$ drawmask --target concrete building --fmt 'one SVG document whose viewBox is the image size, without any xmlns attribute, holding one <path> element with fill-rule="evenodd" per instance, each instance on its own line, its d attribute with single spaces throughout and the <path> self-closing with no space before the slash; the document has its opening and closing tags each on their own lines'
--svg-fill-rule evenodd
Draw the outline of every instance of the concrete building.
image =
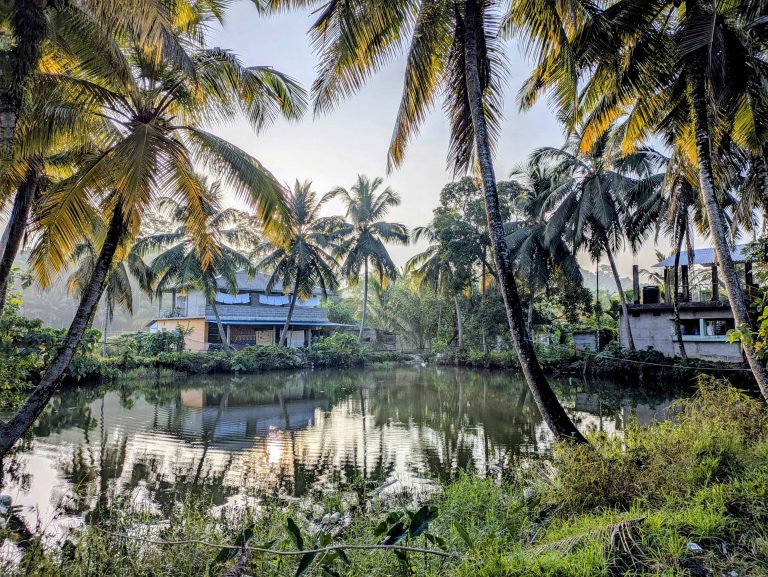
<svg viewBox="0 0 768 577">
<path fill-rule="evenodd" d="M 728 331 L 735 328 L 732 312 L 719 280 L 718 269 L 713 249 L 696 249 L 691 263 L 686 253 L 680 254 L 680 268 L 678 274 L 678 305 L 683 343 L 688 357 L 705 360 L 738 363 L 743 360 L 740 342 L 729 343 Z M 660 285 L 640 287 L 638 267 L 633 268 L 633 286 L 634 302 L 628 306 L 630 327 L 635 345 L 638 350 L 654 349 L 669 357 L 680 356 L 679 345 L 675 332 L 672 296 L 674 292 L 674 256 L 653 265 L 663 271 Z M 742 284 L 749 299 L 756 297 L 756 287 L 753 282 L 751 263 L 745 255 L 746 245 L 737 245 L 732 252 L 732 257 L 738 268 Z M 628 340 L 623 322 L 619 322 L 621 344 L 628 347 Z"/>
<path fill-rule="evenodd" d="M 219 282 L 220 291 L 216 294 L 215 303 L 230 344 L 235 346 L 277 344 L 288 313 L 290 296 L 282 294 L 282 286 L 278 281 L 270 293 L 265 292 L 269 277 L 260 273 L 252 278 L 241 272 L 237 278 L 238 294 L 229 293 L 224 279 Z M 172 289 L 163 293 L 158 302 L 158 316 L 149 327 L 151 331 L 171 331 L 180 326 L 188 333 L 185 338 L 186 350 L 198 352 L 222 345 L 211 306 L 201 291 L 197 290 L 182 294 Z M 318 287 L 310 299 L 297 302 L 293 312 L 288 339 L 289 346 L 300 347 L 309 345 L 319 334 L 324 327 L 339 326 L 329 322 L 327 309 L 323 308 L 320 301 L 321 291 Z"/>
</svg>

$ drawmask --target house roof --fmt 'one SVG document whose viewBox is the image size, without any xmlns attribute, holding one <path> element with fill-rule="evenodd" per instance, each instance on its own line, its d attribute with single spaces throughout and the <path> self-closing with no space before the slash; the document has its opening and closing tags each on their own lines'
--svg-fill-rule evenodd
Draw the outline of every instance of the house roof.
<svg viewBox="0 0 768 577">
<path fill-rule="evenodd" d="M 717 259 L 713 248 L 695 248 L 693 262 L 689 262 L 687 251 L 681 252 L 679 264 L 682 266 L 693 264 L 704 265 L 715 264 Z M 732 261 L 740 263 L 748 260 L 746 253 L 747 244 L 740 244 L 734 246 L 731 252 Z M 674 255 L 652 266 L 661 268 L 670 267 L 674 267 L 675 259 Z"/>
<path fill-rule="evenodd" d="M 238 272 L 236 276 L 236 281 L 238 289 L 242 291 L 246 291 L 265 292 L 271 275 L 260 272 L 256 273 L 251 279 L 245 272 Z M 229 283 L 222 277 L 217 277 L 217 284 L 218 288 L 225 292 L 229 290 Z M 274 285 L 272 289 L 272 294 L 281 294 L 283 291 L 282 283 L 278 280 Z M 320 287 L 313 288 L 313 294 L 318 296 L 323 293 Z M 172 284 L 167 290 L 169 291 L 173 289 Z"/>
</svg>

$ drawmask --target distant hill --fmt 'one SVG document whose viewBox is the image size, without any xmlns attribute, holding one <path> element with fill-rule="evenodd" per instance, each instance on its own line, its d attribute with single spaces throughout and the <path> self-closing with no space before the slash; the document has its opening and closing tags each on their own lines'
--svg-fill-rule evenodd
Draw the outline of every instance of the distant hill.
<svg viewBox="0 0 768 577">
<path fill-rule="evenodd" d="M 615 294 L 617 291 L 613 275 L 609 264 L 601 264 L 599 268 L 599 285 L 601 292 L 606 291 L 610 294 Z M 597 288 L 597 278 L 594 268 L 591 270 L 581 267 L 581 271 L 584 281 L 584 286 L 593 291 Z M 632 290 L 632 279 L 628 277 L 621 277 L 621 283 L 624 290 Z"/>
</svg>

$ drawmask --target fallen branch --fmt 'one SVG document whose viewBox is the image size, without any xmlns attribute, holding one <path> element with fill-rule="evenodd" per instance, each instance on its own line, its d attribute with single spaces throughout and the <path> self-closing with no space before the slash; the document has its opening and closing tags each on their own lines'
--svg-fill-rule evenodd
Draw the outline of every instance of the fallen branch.
<svg viewBox="0 0 768 577">
<path fill-rule="evenodd" d="M 429 554 L 447 558 L 461 557 L 459 553 L 410 546 L 377 544 L 370 545 L 338 544 L 316 549 L 298 550 L 282 550 L 248 545 L 244 546 L 212 543 L 207 541 L 194 539 L 184 540 L 169 540 L 148 538 L 113 532 L 99 527 L 93 527 L 99 531 L 112 536 L 163 546 L 188 545 L 197 545 L 220 549 L 243 550 L 255 553 L 270 554 L 280 556 L 303 556 L 307 554 L 314 554 L 329 553 L 339 550 L 398 550 L 415 553 Z"/>
</svg>

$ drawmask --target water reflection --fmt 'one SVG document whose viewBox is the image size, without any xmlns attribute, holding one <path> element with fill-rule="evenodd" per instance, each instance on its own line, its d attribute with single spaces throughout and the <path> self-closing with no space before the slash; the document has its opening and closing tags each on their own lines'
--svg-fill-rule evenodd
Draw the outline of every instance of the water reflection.
<svg viewBox="0 0 768 577">
<path fill-rule="evenodd" d="M 3 492 L 11 495 L 33 527 L 38 520 L 61 527 L 103 514 L 119 497 L 144 504 L 160 515 L 167 515 L 180 499 L 196 495 L 216 507 L 266 495 L 300 498 L 325 488 L 354 484 L 375 487 L 391 482 L 391 491 L 403 486 L 426 491 L 437 481 L 451 479 L 461 471 L 500 477 L 522 461 L 545 453 L 552 440 L 522 380 L 511 374 L 482 371 L 402 368 L 395 370 L 317 371 L 266 374 L 246 377 L 189 377 L 178 383 L 127 379 L 115 385 L 63 390 L 39 419 L 25 448 L 5 464 Z M 570 414 L 583 430 L 620 431 L 633 417 L 645 423 L 661 412 L 670 399 L 628 393 L 610 386 L 572 381 L 554 383 Z"/>
</svg>

